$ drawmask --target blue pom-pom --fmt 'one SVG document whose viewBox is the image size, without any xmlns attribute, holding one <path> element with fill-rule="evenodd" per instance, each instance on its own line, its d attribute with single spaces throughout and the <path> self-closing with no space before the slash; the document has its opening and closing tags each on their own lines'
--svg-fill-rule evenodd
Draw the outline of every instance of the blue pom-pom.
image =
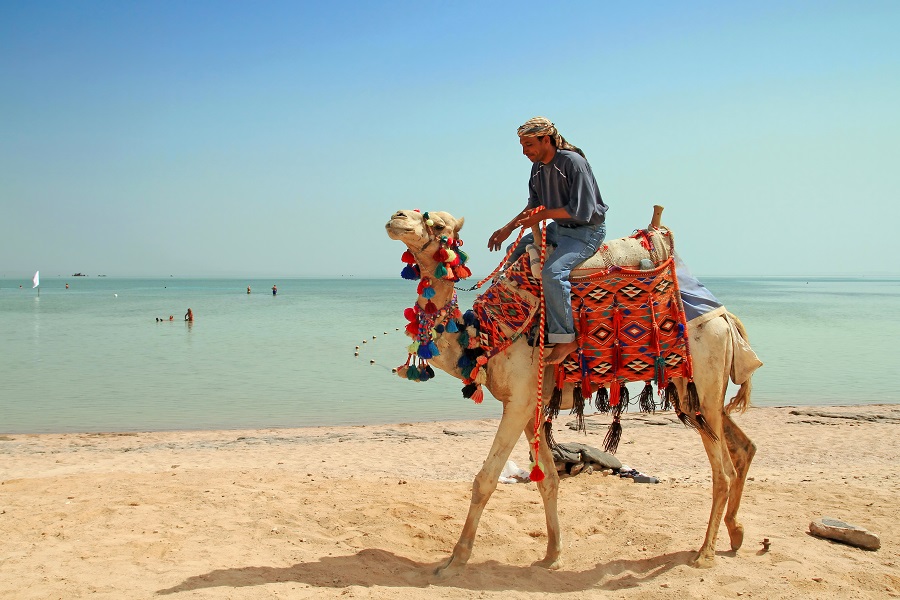
<svg viewBox="0 0 900 600">
<path fill-rule="evenodd" d="M 401 277 L 408 280 L 416 280 L 420 278 L 418 271 L 411 265 L 406 265 L 401 272 Z"/>
<path fill-rule="evenodd" d="M 442 334 L 443 333 L 445 329 L 443 325 L 439 324 L 437 325 L 436 325 L 434 329 L 438 334 Z"/>
<path fill-rule="evenodd" d="M 446 331 L 450 333 L 455 333 L 459 331 L 459 330 L 455 321 L 454 320 L 450 320 L 449 322 L 448 320 L 446 327 Z"/>
<path fill-rule="evenodd" d="M 430 348 L 431 344 L 421 344 L 417 350 L 417 354 L 420 358 L 425 359 L 429 359 L 433 357 L 433 355 Z"/>
<path fill-rule="evenodd" d="M 466 326 L 475 326 L 478 322 L 477 316 L 475 314 L 473 310 L 467 310 L 463 316 L 463 321 Z"/>
<path fill-rule="evenodd" d="M 422 291 L 422 296 L 427 299 L 434 297 L 435 293 L 436 293 L 433 287 L 427 287 Z"/>
<path fill-rule="evenodd" d="M 432 356 L 432 357 L 439 356 L 440 354 L 439 350 L 436 345 L 432 340 L 428 345 L 428 348 Z"/>
</svg>

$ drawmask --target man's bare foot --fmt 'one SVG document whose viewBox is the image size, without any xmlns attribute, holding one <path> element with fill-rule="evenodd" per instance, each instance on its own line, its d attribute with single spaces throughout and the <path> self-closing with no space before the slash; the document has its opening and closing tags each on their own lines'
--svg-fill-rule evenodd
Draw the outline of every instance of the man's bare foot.
<svg viewBox="0 0 900 600">
<path fill-rule="evenodd" d="M 551 352 L 545 360 L 545 364 L 558 364 L 562 362 L 573 352 L 578 348 L 578 341 L 574 340 L 566 343 L 558 343 L 553 347 Z"/>
</svg>

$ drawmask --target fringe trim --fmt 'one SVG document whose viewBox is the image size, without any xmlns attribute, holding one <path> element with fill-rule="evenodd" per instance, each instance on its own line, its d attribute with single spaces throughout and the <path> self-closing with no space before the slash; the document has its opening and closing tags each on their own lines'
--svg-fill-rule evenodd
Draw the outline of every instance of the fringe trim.
<svg viewBox="0 0 900 600">
<path fill-rule="evenodd" d="M 651 382 L 647 381 L 638 398 L 638 403 L 640 411 L 646 413 L 654 413 L 656 408 L 653 398 L 653 386 Z"/>
<path fill-rule="evenodd" d="M 601 386 L 597 391 L 594 399 L 594 403 L 597 410 L 603 414 L 607 414 L 610 412 L 611 408 L 609 400 L 609 394 L 608 390 L 605 386 Z"/>
<path fill-rule="evenodd" d="M 577 430 L 575 431 L 586 433 L 586 428 L 584 416 L 585 401 L 580 384 L 576 384 L 573 389 L 573 406 L 570 415 L 574 415 L 576 420 Z"/>
</svg>

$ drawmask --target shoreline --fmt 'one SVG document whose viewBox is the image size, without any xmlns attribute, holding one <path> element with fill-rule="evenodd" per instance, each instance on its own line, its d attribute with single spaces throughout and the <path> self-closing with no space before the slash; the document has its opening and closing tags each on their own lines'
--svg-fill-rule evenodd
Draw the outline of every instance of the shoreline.
<svg viewBox="0 0 900 600">
<path fill-rule="evenodd" d="M 747 530 L 743 548 L 731 553 L 724 524 L 719 531 L 717 565 L 706 571 L 687 566 L 702 540 L 710 507 L 710 471 L 698 434 L 685 428 L 671 412 L 623 414 L 619 460 L 660 480 L 655 486 L 594 472 L 561 479 L 559 508 L 565 549 L 562 570 L 549 573 L 529 565 L 542 557 L 546 541 L 540 497 L 533 483 L 499 485 L 482 518 L 471 562 L 460 576 L 435 583 L 428 573 L 453 549 L 468 508 L 471 483 L 486 456 L 499 419 L 284 429 L 0 435 L 0 524 L 7 533 L 6 551 L 0 561 L 0 598 L 84 597 L 145 598 L 162 595 L 191 598 L 358 597 L 409 599 L 491 597 L 534 598 L 550 592 L 568 599 L 616 592 L 616 598 L 714 598 L 748 596 L 767 598 L 900 598 L 900 529 L 894 516 L 900 500 L 900 405 L 754 407 L 734 419 L 758 446 L 738 515 Z M 881 535 L 881 550 L 866 551 L 809 536 L 808 523 L 823 516 L 841 519 Z M 567 429 L 568 415 L 561 415 L 554 427 L 554 438 L 601 447 L 609 415 L 590 416 L 587 435 Z M 527 468 L 528 449 L 522 437 L 509 458 Z M 769 551 L 761 551 L 764 537 L 772 541 Z"/>
</svg>

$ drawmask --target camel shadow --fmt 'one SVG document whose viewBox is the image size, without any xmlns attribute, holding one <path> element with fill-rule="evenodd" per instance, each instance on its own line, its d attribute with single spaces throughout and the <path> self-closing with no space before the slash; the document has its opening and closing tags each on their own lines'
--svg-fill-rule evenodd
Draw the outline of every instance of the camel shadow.
<svg viewBox="0 0 900 600">
<path fill-rule="evenodd" d="M 688 551 L 681 551 L 638 560 L 613 560 L 583 571 L 556 570 L 552 572 L 537 566 L 518 566 L 489 561 L 467 565 L 460 574 L 443 579 L 433 575 L 433 570 L 443 562 L 426 563 L 414 561 L 382 549 L 364 549 L 353 555 L 320 558 L 317 562 L 305 562 L 286 567 L 251 566 L 221 569 L 190 577 L 174 587 L 158 590 L 156 595 L 167 595 L 194 590 L 221 587 L 237 588 L 284 582 L 295 582 L 321 588 L 370 587 L 374 586 L 424 588 L 435 586 L 483 591 L 559 592 L 598 589 L 612 590 L 636 587 L 661 575 L 680 565 L 689 565 L 697 553 Z"/>
</svg>

